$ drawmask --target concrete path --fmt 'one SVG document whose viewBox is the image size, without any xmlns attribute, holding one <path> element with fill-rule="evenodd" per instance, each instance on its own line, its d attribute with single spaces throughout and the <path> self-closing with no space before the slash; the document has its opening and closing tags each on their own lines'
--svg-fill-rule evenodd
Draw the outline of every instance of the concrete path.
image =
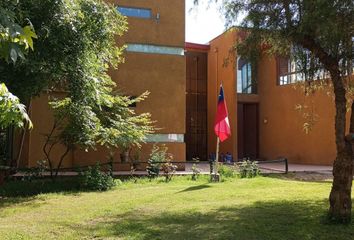
<svg viewBox="0 0 354 240">
<path fill-rule="evenodd" d="M 295 164 L 289 163 L 288 166 L 288 171 L 291 172 L 312 172 L 327 173 L 331 173 L 333 168 L 331 167 L 333 166 L 323 165 L 317 165 L 299 164 Z M 262 164 L 264 163 L 259 163 L 259 165 L 263 171 L 273 171 L 284 172 L 285 170 L 285 164 L 281 163 L 268 163 Z"/>
<path fill-rule="evenodd" d="M 289 172 L 318 173 L 331 174 L 332 170 L 332 166 L 316 165 L 294 164 L 288 164 Z M 262 173 L 285 173 L 285 163 L 259 163 L 260 168 Z M 201 172 L 201 174 L 210 174 L 210 167 L 209 163 L 205 162 L 201 162 L 197 165 Z M 186 163 L 185 171 L 180 171 L 176 172 L 176 175 L 191 175 L 192 171 L 191 169 L 193 165 L 192 163 Z M 132 174 L 130 171 L 113 171 L 114 176 L 131 176 Z M 68 171 L 66 172 L 60 172 L 58 176 L 74 176 L 78 175 L 78 172 Z M 135 171 L 133 174 L 135 176 L 143 176 L 147 175 L 146 171 Z M 24 173 L 19 172 L 12 176 L 15 177 L 20 177 L 24 176 Z M 42 175 L 46 176 L 50 176 L 50 172 L 47 172 Z"/>
<path fill-rule="evenodd" d="M 295 164 L 290 164 L 292 163 L 288 164 L 288 171 L 291 172 L 316 172 L 331 173 L 332 171 L 332 166 L 321 165 L 317 165 Z M 285 163 L 261 163 L 260 161 L 259 165 L 261 169 L 261 172 L 266 173 L 273 173 L 271 172 L 278 173 L 285 172 Z M 198 164 L 198 168 L 202 170 L 202 172 L 209 172 L 210 168 L 209 163 L 202 162 Z M 186 166 L 186 170 L 187 172 L 191 172 L 191 168 L 193 164 L 187 163 Z"/>
</svg>

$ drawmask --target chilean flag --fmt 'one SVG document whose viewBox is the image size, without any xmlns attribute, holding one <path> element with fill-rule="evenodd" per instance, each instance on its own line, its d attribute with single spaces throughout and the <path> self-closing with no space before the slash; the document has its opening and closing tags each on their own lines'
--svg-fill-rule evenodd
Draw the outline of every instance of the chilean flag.
<svg viewBox="0 0 354 240">
<path fill-rule="evenodd" d="M 228 116 L 228 112 L 225 99 L 224 98 L 224 94 L 223 87 L 224 86 L 220 85 L 220 93 L 219 93 L 217 109 L 216 118 L 214 128 L 215 133 L 219 138 L 221 142 L 225 141 L 230 135 L 231 137 L 231 131 Z"/>
</svg>

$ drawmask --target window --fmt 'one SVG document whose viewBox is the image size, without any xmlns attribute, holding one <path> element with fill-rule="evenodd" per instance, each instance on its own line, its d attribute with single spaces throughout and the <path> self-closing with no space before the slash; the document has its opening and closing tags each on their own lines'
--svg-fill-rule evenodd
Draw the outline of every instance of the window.
<svg viewBox="0 0 354 240">
<path fill-rule="evenodd" d="M 184 56 L 184 48 L 172 47 L 165 46 L 161 46 L 145 44 L 127 44 L 127 49 L 125 49 L 129 52 L 151 53 L 156 54 L 178 55 Z"/>
<path fill-rule="evenodd" d="M 144 18 L 148 19 L 151 18 L 151 9 L 136 8 L 130 7 L 125 7 L 119 6 L 121 7 L 117 7 L 117 10 L 123 15 L 129 17 Z"/>
<path fill-rule="evenodd" d="M 278 81 L 278 85 L 283 85 L 292 84 L 300 81 L 304 81 L 306 79 L 306 75 L 304 73 L 300 72 L 295 61 L 288 57 L 278 57 L 277 60 L 277 69 Z M 324 69 L 320 68 L 321 69 L 313 70 L 314 71 L 311 75 L 311 79 L 315 80 L 319 80 L 324 79 L 329 77 L 329 76 L 328 72 Z"/>
<path fill-rule="evenodd" d="M 237 65 L 237 91 L 238 93 L 255 94 L 256 92 L 256 86 L 253 79 L 252 78 L 252 69 L 251 62 L 250 64 L 247 60 L 240 58 L 238 58 Z"/>
<path fill-rule="evenodd" d="M 277 61 L 278 79 L 278 85 L 284 85 L 294 83 L 300 80 L 301 80 L 301 75 L 296 72 L 296 65 L 294 62 L 290 61 L 290 58 L 288 57 L 278 57 Z"/>
<path fill-rule="evenodd" d="M 151 143 L 168 143 L 172 142 L 177 143 L 183 143 L 184 141 L 184 135 L 182 134 L 152 134 L 147 136 L 146 142 Z"/>
</svg>

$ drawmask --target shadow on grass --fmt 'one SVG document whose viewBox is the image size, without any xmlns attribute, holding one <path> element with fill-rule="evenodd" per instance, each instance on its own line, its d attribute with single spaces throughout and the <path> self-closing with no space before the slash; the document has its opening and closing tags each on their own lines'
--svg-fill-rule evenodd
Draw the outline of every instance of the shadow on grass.
<svg viewBox="0 0 354 240">
<path fill-rule="evenodd" d="M 30 181 L 11 181 L 6 183 L 0 187 L 0 208 L 10 206 L 14 204 L 30 202 L 35 199 L 39 200 L 38 199 L 37 195 L 41 194 L 52 193 L 74 194 L 78 194 L 81 192 L 79 184 L 77 179 L 71 178 L 62 178 L 64 179 L 59 179 L 54 182 L 49 179 L 38 180 Z"/>
<path fill-rule="evenodd" d="M 189 187 L 177 193 L 187 192 L 200 190 L 209 188 L 212 186 L 205 184 L 203 184 L 201 185 Z"/>
<path fill-rule="evenodd" d="M 77 178 L 58 178 L 57 180 L 53 181 L 49 179 L 36 180 L 30 181 L 20 181 L 22 180 L 15 181 L 11 181 L 6 183 L 0 187 L 0 196 L 5 197 L 28 197 L 35 196 L 39 194 L 52 193 L 56 193 L 60 192 L 65 193 L 77 193 L 80 191 L 80 187 L 79 182 Z"/>
<path fill-rule="evenodd" d="M 274 178 L 283 180 L 288 181 L 310 182 L 317 183 L 327 183 L 331 184 L 332 182 L 331 176 L 327 174 L 318 173 L 312 172 L 298 172 L 298 173 L 278 174 L 271 173 L 267 174 L 261 174 L 265 177 Z"/>
<path fill-rule="evenodd" d="M 348 225 L 330 225 L 325 223 L 325 216 L 327 204 L 327 200 L 314 202 L 308 201 L 287 202 L 289 201 L 259 202 L 245 206 L 234 206 L 224 207 L 208 212 L 201 212 L 194 210 L 183 212 L 130 212 L 110 219 L 102 220 L 83 226 L 72 226 L 75 230 L 80 232 L 85 235 L 94 236 L 99 238 L 138 239 L 144 240 L 157 239 L 217 239 L 224 240 L 228 239 L 253 240 L 281 239 L 294 240 L 318 239 L 323 240 L 327 239 L 352 240 L 354 231 L 354 224 Z"/>
</svg>

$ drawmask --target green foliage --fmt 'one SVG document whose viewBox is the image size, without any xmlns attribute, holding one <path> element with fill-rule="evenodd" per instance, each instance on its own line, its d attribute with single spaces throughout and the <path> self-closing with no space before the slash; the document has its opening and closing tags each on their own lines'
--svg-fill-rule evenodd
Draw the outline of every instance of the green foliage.
<svg viewBox="0 0 354 240">
<path fill-rule="evenodd" d="M 283 0 L 269 1 L 249 0 L 251 1 L 233 0 L 224 0 L 222 3 L 222 8 L 229 26 L 235 24 L 239 16 L 244 15 L 244 19 L 241 26 L 246 28 L 249 33 L 244 44 L 238 48 L 245 53 L 249 53 L 252 45 L 257 41 L 257 48 L 265 44 L 272 53 L 289 54 L 290 48 L 295 46 L 292 50 L 302 55 L 306 53 L 307 44 L 304 42 L 316 41 L 316 43 L 332 57 L 342 60 L 340 64 L 347 65 L 347 61 L 351 61 L 353 54 L 351 47 L 352 36 L 354 31 L 352 25 L 354 18 L 354 4 L 352 0 L 334 1 L 317 0 L 308 2 L 306 1 L 287 1 Z M 303 63 L 303 70 L 313 68 L 323 63 L 313 61 L 311 63 Z M 313 52 L 313 56 L 319 61 L 318 52 Z"/>
<path fill-rule="evenodd" d="M 15 66 L 10 65 L 2 69 L 0 79 L 5 81 L 10 89 L 23 101 L 28 101 L 31 97 L 39 95 L 44 89 L 51 90 L 76 90 L 70 92 L 70 97 L 81 98 L 91 89 L 91 93 L 85 101 L 94 101 L 95 90 L 98 94 L 114 86 L 106 71 L 109 67 L 116 68 L 118 64 L 124 60 L 121 56 L 124 47 L 118 47 L 115 43 L 115 37 L 123 34 L 127 27 L 125 17 L 121 16 L 113 6 L 98 0 L 53 1 L 49 0 L 22 0 L 15 9 L 15 16 L 21 24 L 30 19 L 38 37 L 35 43 L 36 51 L 29 53 L 25 60 Z M 100 105 L 102 99 L 97 101 Z"/>
<path fill-rule="evenodd" d="M 152 149 L 150 155 L 148 162 L 147 171 L 149 178 L 154 178 L 159 176 L 161 164 L 165 162 L 169 161 L 173 158 L 172 157 L 168 152 L 167 154 L 168 148 L 164 145 L 161 146 L 161 147 L 155 144 Z"/>
<path fill-rule="evenodd" d="M 171 163 L 172 157 L 171 157 L 165 161 L 167 161 L 167 162 L 162 164 L 161 167 L 161 169 L 164 174 L 165 178 L 165 182 L 170 182 L 176 171 L 178 167 L 175 164 Z"/>
<path fill-rule="evenodd" d="M 19 9 L 26 17 L 30 18 L 38 36 L 36 43 L 36 52 L 31 52 L 25 60 L 15 66 L 9 66 L 0 71 L 1 75 L 11 80 L 8 85 L 25 100 L 42 93 L 45 88 L 50 96 L 50 105 L 54 112 L 55 119 L 52 130 L 47 136 L 47 140 L 43 149 L 48 159 L 49 165 L 53 169 L 51 156 L 53 145 L 60 144 L 65 145 L 67 150 L 61 157 L 59 168 L 66 154 L 76 146 L 86 149 L 94 149 L 99 144 L 111 147 L 122 145 L 139 146 L 147 134 L 153 131 L 149 113 L 137 114 L 129 108 L 130 104 L 144 100 L 148 96 L 147 92 L 134 99 L 116 93 L 117 86 L 108 74 L 108 70 L 115 69 L 123 60 L 122 54 L 125 46 L 118 46 L 116 41 L 127 29 L 126 18 L 118 13 L 114 6 L 99 0 L 84 0 L 62 1 L 40 0 L 22 0 Z M 63 92 L 59 96 L 54 91 Z"/>
<path fill-rule="evenodd" d="M 243 178 L 250 178 L 257 177 L 260 173 L 260 168 L 259 170 L 258 162 L 254 161 L 246 160 L 242 162 L 239 165 L 239 169 L 240 177 Z"/>
<path fill-rule="evenodd" d="M 46 172 L 48 168 L 47 164 L 48 163 L 44 160 L 40 161 L 37 161 L 37 167 L 30 168 L 24 171 L 24 175 L 22 178 L 23 181 L 32 181 L 38 179 L 42 179 L 45 177 L 44 173 Z"/>
<path fill-rule="evenodd" d="M 106 191 L 110 189 L 115 186 L 115 184 L 114 180 L 109 172 L 107 173 L 101 171 L 100 169 L 100 165 L 98 163 L 93 167 L 89 167 L 88 170 L 84 171 L 85 172 L 80 173 L 80 186 L 85 189 L 97 191 Z"/>
<path fill-rule="evenodd" d="M 230 165 L 230 166 L 222 164 L 220 164 L 218 168 L 218 172 L 220 175 L 222 179 L 227 178 L 232 178 L 236 177 L 237 173 L 235 168 L 233 168 L 235 167 Z"/>
<path fill-rule="evenodd" d="M 23 28 L 17 23 L 15 21 L 16 17 L 14 12 L 17 6 L 18 8 L 18 1 L 5 0 L 0 2 L 0 59 L 5 59 L 6 62 L 11 63 L 17 63 L 18 58 L 25 59 L 25 54 L 29 48 L 33 50 L 33 39 L 37 38 L 32 26 L 28 19 Z"/>
<path fill-rule="evenodd" d="M 3 0 L 5 1 L 0 2 L 0 59 L 4 59 L 9 64 L 13 64 L 17 62 L 18 58 L 25 59 L 24 55 L 30 47 L 33 51 L 33 38 L 37 38 L 32 26 L 27 22 L 26 26 L 22 27 L 17 23 L 15 21 L 15 15 L 14 10 L 17 5 L 15 1 Z M 6 128 L 12 125 L 19 127 L 23 127 L 23 121 L 28 121 L 28 128 L 32 128 L 32 124 L 26 112 L 24 105 L 20 104 L 19 99 L 10 92 L 8 90 L 4 83 L 1 83 L 5 81 L 0 79 L 0 128 Z M 0 64 L 0 72 L 3 67 Z"/>
<path fill-rule="evenodd" d="M 67 146 L 79 145 L 85 148 L 94 148 L 98 144 L 114 147 L 118 146 L 139 145 L 152 130 L 150 117 L 148 113 L 137 115 L 128 105 L 144 100 L 149 93 L 145 93 L 134 99 L 116 94 L 113 90 L 116 86 L 108 74 L 109 67 L 115 68 L 124 60 L 121 56 L 124 47 L 118 47 L 116 43 L 116 37 L 122 35 L 126 30 L 126 20 L 116 10 L 114 6 L 98 1 L 93 0 L 87 1 L 78 0 L 65 3 L 65 8 L 61 8 L 59 13 L 69 18 L 67 22 L 57 22 L 64 33 L 61 44 L 62 49 L 67 55 L 60 64 L 52 67 L 63 72 L 64 79 L 57 79 L 66 84 L 62 87 L 69 93 L 64 99 L 55 99 L 50 103 L 55 113 L 55 117 L 60 126 L 60 132 L 58 138 Z M 49 44 L 59 44 L 58 39 L 48 39 Z M 58 26 L 50 25 L 54 29 Z"/>
<path fill-rule="evenodd" d="M 0 118 L 0 128 L 4 129 L 12 125 L 14 125 L 18 127 L 23 127 L 24 125 L 24 120 L 28 122 L 28 127 L 32 129 L 32 124 L 30 119 L 26 112 L 25 107 L 23 104 L 21 104 L 18 98 L 8 91 L 7 87 L 2 83 L 0 83 L 0 113 L 1 111 Z"/>
<path fill-rule="evenodd" d="M 98 141 L 99 144 L 114 147 L 119 147 L 121 151 L 126 151 L 134 147 L 141 148 L 141 143 L 145 141 L 147 135 L 154 132 L 153 122 L 149 113 L 136 114 L 134 110 L 128 107 L 134 104 L 143 101 L 148 97 L 149 93 L 145 92 L 140 96 L 136 98 L 132 98 L 125 96 L 115 95 L 108 107 L 107 104 L 102 111 L 98 112 L 98 117 L 102 125 Z"/>
</svg>

